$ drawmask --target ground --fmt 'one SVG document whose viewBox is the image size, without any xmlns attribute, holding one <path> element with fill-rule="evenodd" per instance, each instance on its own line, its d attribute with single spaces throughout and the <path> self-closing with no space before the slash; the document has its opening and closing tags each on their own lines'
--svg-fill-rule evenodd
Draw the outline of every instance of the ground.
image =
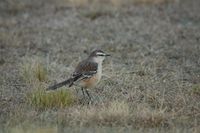
<svg viewBox="0 0 200 133">
<path fill-rule="evenodd" d="M 101 127 L 128 127 L 135 130 L 140 129 L 146 130 L 152 128 L 157 132 L 164 132 L 167 130 L 173 132 L 179 132 L 183 130 L 186 132 L 197 132 L 200 128 L 200 26 L 200 0 L 146 0 L 142 1 L 136 0 L 128 0 L 124 3 L 119 0 L 112 0 L 106 3 L 99 0 L 94 2 L 75 0 L 76 1 L 60 0 L 56 1 L 52 0 L 43 0 L 34 2 L 30 0 L 4 0 L 0 2 L 0 56 L 0 123 L 1 127 L 15 127 L 19 125 L 29 125 L 33 123 L 45 125 L 61 125 L 65 127 L 71 126 L 88 127 L 94 126 Z M 55 92 L 46 92 L 45 88 L 55 83 L 68 78 L 79 61 L 87 57 L 90 52 L 95 49 L 101 49 L 106 52 L 111 54 L 112 56 L 106 59 L 103 65 L 103 71 L 104 75 L 98 86 L 90 91 L 93 97 L 94 103 L 89 105 L 87 104 L 87 99 L 83 98 L 78 87 L 67 88 L 67 86 Z"/>
</svg>

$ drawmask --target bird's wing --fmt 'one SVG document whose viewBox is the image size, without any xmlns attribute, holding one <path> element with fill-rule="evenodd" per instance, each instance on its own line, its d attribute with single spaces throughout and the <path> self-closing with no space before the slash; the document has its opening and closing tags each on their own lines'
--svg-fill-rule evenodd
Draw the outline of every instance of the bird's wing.
<svg viewBox="0 0 200 133">
<path fill-rule="evenodd" d="M 72 76 L 74 80 L 74 82 L 76 81 L 80 81 L 80 80 L 92 77 L 93 75 L 97 73 L 98 64 L 94 62 L 89 61 L 85 61 L 85 60 L 81 62 L 77 65 L 77 66 L 73 74 L 72 75 Z"/>
<path fill-rule="evenodd" d="M 73 82 L 77 82 L 84 79 L 90 78 L 95 74 L 97 73 L 98 64 L 94 62 L 83 60 L 85 61 L 80 62 L 77 66 L 73 74 L 72 73 L 72 77 L 67 80 L 64 81 L 60 83 L 54 85 L 47 88 L 47 90 L 54 90 L 65 85 L 69 84 L 69 88 L 70 87 L 75 83 Z"/>
</svg>

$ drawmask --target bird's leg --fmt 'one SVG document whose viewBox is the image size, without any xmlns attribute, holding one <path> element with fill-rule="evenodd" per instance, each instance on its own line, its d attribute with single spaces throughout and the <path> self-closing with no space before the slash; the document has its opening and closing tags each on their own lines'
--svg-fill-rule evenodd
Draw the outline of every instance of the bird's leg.
<svg viewBox="0 0 200 133">
<path fill-rule="evenodd" d="M 85 91 L 87 95 L 88 96 L 90 101 L 92 101 L 92 99 L 87 89 L 85 89 Z"/>
<path fill-rule="evenodd" d="M 82 91 L 83 96 L 85 99 L 85 94 L 83 86 L 81 89 Z"/>
</svg>

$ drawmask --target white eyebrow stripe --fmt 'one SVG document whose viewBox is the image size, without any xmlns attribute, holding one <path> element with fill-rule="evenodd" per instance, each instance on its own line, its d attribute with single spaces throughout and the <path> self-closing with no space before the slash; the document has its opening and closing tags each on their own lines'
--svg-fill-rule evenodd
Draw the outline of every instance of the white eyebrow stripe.
<svg viewBox="0 0 200 133">
<path fill-rule="evenodd" d="M 98 52 L 97 55 L 101 56 L 105 56 L 107 54 Z"/>
</svg>

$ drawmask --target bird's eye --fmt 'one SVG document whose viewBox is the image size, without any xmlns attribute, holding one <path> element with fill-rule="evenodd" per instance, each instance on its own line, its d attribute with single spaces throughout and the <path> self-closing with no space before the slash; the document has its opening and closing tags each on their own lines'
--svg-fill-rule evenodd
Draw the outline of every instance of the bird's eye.
<svg viewBox="0 0 200 133">
<path fill-rule="evenodd" d="M 103 54 L 97 54 L 97 56 L 106 56 Z"/>
<path fill-rule="evenodd" d="M 105 56 L 105 53 L 99 52 L 98 53 L 97 51 L 96 56 Z"/>
</svg>

